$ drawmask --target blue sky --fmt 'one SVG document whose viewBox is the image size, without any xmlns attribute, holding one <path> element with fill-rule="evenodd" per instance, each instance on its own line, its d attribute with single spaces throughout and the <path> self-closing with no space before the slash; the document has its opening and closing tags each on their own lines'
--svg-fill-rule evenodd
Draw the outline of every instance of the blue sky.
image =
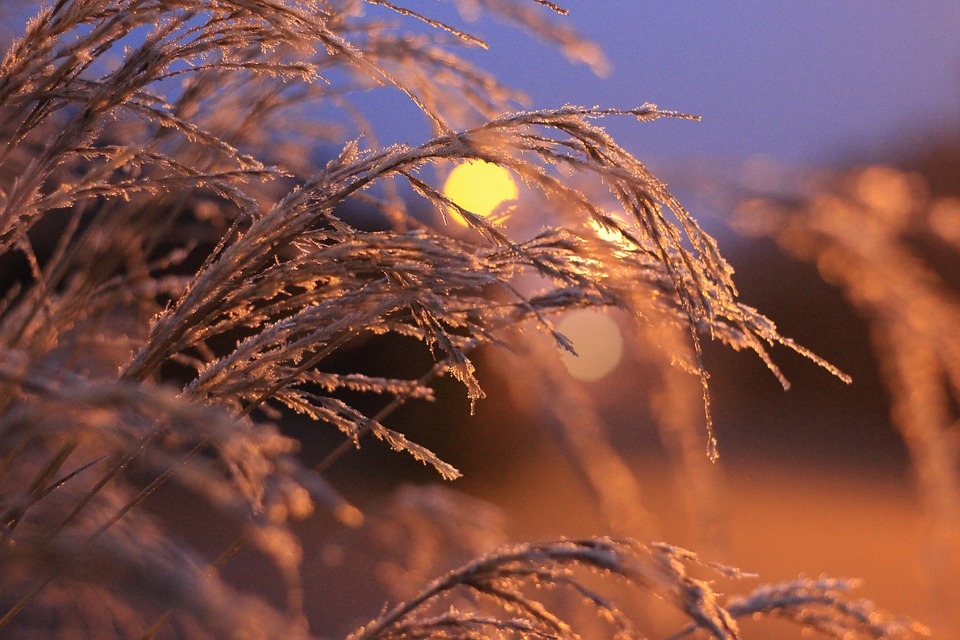
<svg viewBox="0 0 960 640">
<path fill-rule="evenodd" d="M 471 55 L 475 62 L 531 95 L 533 107 L 545 108 L 567 104 L 631 107 L 646 102 L 702 116 L 702 122 L 664 121 L 643 125 L 630 118 L 608 120 L 605 125 L 630 150 L 654 166 L 692 158 L 740 160 L 761 154 L 785 163 L 823 163 L 866 154 L 914 139 L 937 123 L 960 136 L 960 3 L 955 0 L 814 0 L 721 2 L 717 0 L 558 0 L 571 14 L 560 20 L 575 27 L 601 46 L 614 66 L 610 76 L 599 78 L 585 67 L 568 64 L 557 51 L 519 30 L 488 20 L 462 25 L 490 42 L 490 50 Z M 403 97 L 378 95 L 365 103 L 385 143 L 400 138 L 419 143 L 424 135 L 409 135 L 421 117 Z M 401 4 L 445 19 L 455 14 L 449 4 L 409 0 Z"/>
<path fill-rule="evenodd" d="M 785 162 L 828 162 L 908 140 L 937 120 L 956 129 L 960 118 L 960 2 L 855 2 L 848 0 L 800 2 L 739 2 L 608 0 L 567 0 L 561 3 L 571 11 L 567 20 L 600 45 L 614 66 L 606 78 L 597 78 L 586 68 L 557 63 L 558 53 L 513 30 L 481 25 L 492 49 L 479 58 L 482 64 L 530 95 L 538 108 L 568 103 L 627 107 L 649 101 L 663 107 L 701 115 L 702 123 L 675 121 L 641 125 L 631 119 L 607 122 L 607 127 L 637 155 L 672 160 L 693 157 L 742 159 L 760 153 Z"/>
</svg>

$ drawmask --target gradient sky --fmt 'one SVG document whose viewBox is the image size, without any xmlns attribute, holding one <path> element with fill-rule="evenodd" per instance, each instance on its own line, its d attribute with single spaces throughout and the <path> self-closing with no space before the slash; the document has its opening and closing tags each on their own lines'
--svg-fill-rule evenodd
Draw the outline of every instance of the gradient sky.
<svg viewBox="0 0 960 640">
<path fill-rule="evenodd" d="M 632 119 L 608 122 L 607 127 L 636 154 L 673 159 L 691 157 L 742 158 L 761 153 L 786 162 L 827 162 L 908 139 L 936 121 L 957 131 L 960 112 L 960 2 L 862 2 L 844 1 L 726 3 L 688 0 L 645 2 L 637 0 L 566 0 L 570 22 L 601 46 L 614 66 L 610 77 L 598 78 L 584 67 L 558 63 L 558 53 L 502 26 L 490 37 L 491 50 L 479 59 L 507 81 L 526 90 L 539 108 L 567 103 L 629 107 L 645 102 L 702 116 L 700 124 L 680 121 L 639 125 Z"/>
<path fill-rule="evenodd" d="M 605 126 L 640 159 L 673 161 L 686 158 L 741 159 L 761 153 L 783 162 L 823 162 L 868 153 L 915 138 L 937 124 L 960 136 L 960 3 L 955 0 L 822 0 L 775 2 L 764 0 L 721 2 L 717 0 L 558 0 L 571 14 L 563 20 L 600 45 L 613 65 L 611 76 L 599 79 L 583 66 L 571 65 L 553 48 L 541 44 L 524 32 L 486 19 L 462 26 L 488 40 L 491 49 L 470 54 L 472 60 L 530 95 L 533 107 L 547 108 L 567 104 L 630 107 L 646 102 L 702 116 L 703 122 L 665 121 L 642 125 L 629 118 L 607 120 Z M 379 94 L 364 105 L 386 143 L 402 138 L 418 143 L 423 137 L 410 121 L 423 119 L 402 97 Z M 450 6 L 413 0 L 401 3 L 444 19 L 456 15 Z"/>
<path fill-rule="evenodd" d="M 478 22 L 463 24 L 451 3 L 405 0 L 401 4 L 453 23 L 485 39 L 491 48 L 462 51 L 471 61 L 531 96 L 530 108 L 551 108 L 567 104 L 630 108 L 650 101 L 663 108 L 699 115 L 703 121 L 670 120 L 642 123 L 628 117 L 606 119 L 602 125 L 657 174 L 686 205 L 702 214 L 715 205 L 698 199 L 692 188 L 699 177 L 720 175 L 717 167 L 749 165 L 792 173 L 794 166 L 896 158 L 896 150 L 938 134 L 960 140 L 960 0 L 814 0 L 721 2 L 717 0 L 558 0 L 571 14 L 558 20 L 574 27 L 601 47 L 613 67 L 608 77 L 597 77 L 587 66 L 568 63 L 557 49 L 538 41 L 526 32 L 485 17 Z M 379 144 L 401 141 L 419 144 L 431 136 L 422 113 L 398 91 L 380 91 L 356 97 L 360 109 L 368 116 Z M 413 19 L 405 19 L 404 28 L 426 28 Z M 0 10 L 10 10 L 12 0 L 0 0 Z M 340 151 L 331 145 L 324 153 Z"/>
</svg>

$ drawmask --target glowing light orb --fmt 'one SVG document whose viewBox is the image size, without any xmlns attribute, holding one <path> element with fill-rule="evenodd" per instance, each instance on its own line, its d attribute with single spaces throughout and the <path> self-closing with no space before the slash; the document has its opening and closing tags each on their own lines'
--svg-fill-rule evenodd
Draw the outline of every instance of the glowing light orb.
<svg viewBox="0 0 960 640">
<path fill-rule="evenodd" d="M 608 316 L 597 311 L 585 309 L 569 312 L 557 326 L 558 330 L 572 341 L 578 356 L 565 352 L 561 352 L 561 357 L 569 373 L 579 380 L 589 382 L 600 380 L 613 371 L 619 363 L 623 354 L 623 341 L 618 324 Z"/>
<path fill-rule="evenodd" d="M 464 209 L 481 216 L 487 217 L 503 202 L 515 200 L 519 194 L 517 185 L 507 170 L 495 164 L 479 160 L 470 160 L 453 168 L 443 187 L 444 195 Z M 461 224 L 466 226 L 466 222 L 458 212 L 451 210 L 452 217 Z"/>
</svg>

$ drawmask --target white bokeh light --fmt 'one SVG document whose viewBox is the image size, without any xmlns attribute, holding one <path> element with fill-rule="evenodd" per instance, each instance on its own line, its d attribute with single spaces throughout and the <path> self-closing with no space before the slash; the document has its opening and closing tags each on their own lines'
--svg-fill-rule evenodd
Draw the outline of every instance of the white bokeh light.
<svg viewBox="0 0 960 640">
<path fill-rule="evenodd" d="M 557 325 L 558 330 L 571 340 L 578 355 L 574 355 L 568 352 L 562 352 L 561 357 L 568 371 L 573 377 L 586 382 L 598 381 L 612 372 L 623 357 L 623 339 L 618 324 L 606 314 L 594 310 L 584 309 L 568 313 Z"/>
</svg>

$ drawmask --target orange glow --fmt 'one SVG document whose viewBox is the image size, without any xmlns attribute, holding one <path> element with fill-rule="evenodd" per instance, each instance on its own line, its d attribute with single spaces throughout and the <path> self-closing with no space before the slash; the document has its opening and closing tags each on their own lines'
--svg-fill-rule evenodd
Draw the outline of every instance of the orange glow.
<svg viewBox="0 0 960 640">
<path fill-rule="evenodd" d="M 623 354 L 623 341 L 618 324 L 605 314 L 592 310 L 577 310 L 566 315 L 558 325 L 557 329 L 572 341 L 577 352 L 578 356 L 565 352 L 561 352 L 561 357 L 570 374 L 579 380 L 589 382 L 600 380 L 612 372 L 619 363 Z"/>
<path fill-rule="evenodd" d="M 601 239 L 607 242 L 615 244 L 620 244 L 624 243 L 624 239 L 621 234 L 600 224 L 600 223 L 594 220 L 590 220 L 589 224 L 591 228 L 597 235 Z M 629 227 L 622 214 L 605 211 L 606 214 L 625 227 Z"/>
<path fill-rule="evenodd" d="M 470 160 L 453 168 L 443 187 L 443 194 L 464 209 L 481 216 L 487 217 L 504 202 L 515 200 L 518 196 L 518 187 L 511 175 L 505 168 L 480 160 Z M 451 210 L 452 217 L 461 225 L 467 225 L 461 214 Z"/>
</svg>

